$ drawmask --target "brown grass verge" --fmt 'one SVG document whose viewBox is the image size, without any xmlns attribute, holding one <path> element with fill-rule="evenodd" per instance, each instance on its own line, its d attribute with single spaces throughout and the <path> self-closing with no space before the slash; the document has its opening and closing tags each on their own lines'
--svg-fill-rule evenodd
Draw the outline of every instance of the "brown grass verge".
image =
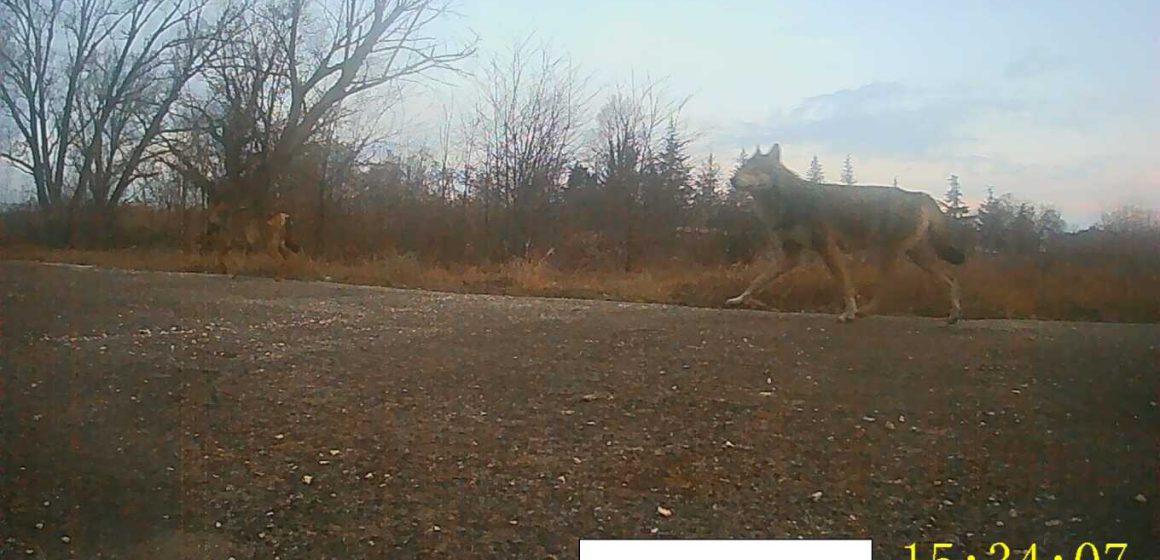
<svg viewBox="0 0 1160 560">
<path fill-rule="evenodd" d="M 292 258 L 284 272 L 286 278 L 457 292 L 596 299 L 722 307 L 724 300 L 740 292 L 759 271 L 762 265 L 720 267 L 667 263 L 630 273 L 607 271 L 563 271 L 542 260 L 525 260 L 490 266 L 427 264 L 406 255 L 369 259 L 359 262 L 321 262 L 302 257 Z M 1015 318 L 1133 322 L 1160 322 L 1160 275 L 1130 274 L 1104 267 L 1064 262 L 1048 265 L 982 256 L 957 269 L 963 289 L 963 305 L 966 318 Z M 30 246 L 0 247 L 0 259 L 75 263 L 127 269 L 193 272 L 215 272 L 213 256 L 160 250 L 53 250 Z M 838 310 L 834 283 L 820 264 L 812 261 L 759 295 L 774 310 L 828 312 Z M 944 290 L 927 279 L 918 269 L 903 264 L 885 299 L 883 313 L 941 317 L 948 310 Z M 279 267 L 268 258 L 255 257 L 244 261 L 239 274 L 275 277 Z M 861 294 L 872 294 L 877 282 L 873 270 L 854 262 L 851 272 Z"/>
</svg>

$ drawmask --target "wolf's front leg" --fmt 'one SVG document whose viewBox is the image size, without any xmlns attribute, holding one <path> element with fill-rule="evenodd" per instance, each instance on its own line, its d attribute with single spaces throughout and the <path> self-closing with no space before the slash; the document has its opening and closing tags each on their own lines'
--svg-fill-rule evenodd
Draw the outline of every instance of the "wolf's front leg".
<svg viewBox="0 0 1160 560">
<path fill-rule="evenodd" d="M 762 307 L 766 306 L 752 297 L 754 293 L 773 282 L 778 278 L 795 268 L 800 263 L 800 246 L 788 246 L 783 249 L 784 253 L 782 258 L 752 281 L 746 290 L 741 294 L 725 301 L 726 305 L 731 306 L 746 304 L 754 304 Z"/>
</svg>

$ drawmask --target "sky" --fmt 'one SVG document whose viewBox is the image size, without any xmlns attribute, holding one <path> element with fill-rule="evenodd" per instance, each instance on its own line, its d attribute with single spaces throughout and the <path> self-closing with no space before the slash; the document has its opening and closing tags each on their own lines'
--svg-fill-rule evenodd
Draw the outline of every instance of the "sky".
<svg viewBox="0 0 1160 560">
<path fill-rule="evenodd" d="M 822 162 L 828 180 L 836 181 L 848 154 L 860 184 L 891 184 L 942 196 L 950 174 L 957 175 L 970 204 L 982 200 L 988 186 L 1024 199 L 1054 205 L 1074 227 L 1092 224 L 1103 211 L 1128 203 L 1160 208 L 1160 162 L 1152 146 L 1160 142 L 1160 1 L 1122 0 L 1103 3 L 1067 0 L 974 1 L 697 0 L 451 0 L 455 15 L 440 21 L 432 32 L 454 42 L 478 36 L 478 56 L 462 65 L 469 73 L 526 37 L 572 59 L 596 94 L 631 79 L 663 79 L 673 98 L 689 97 L 682 116 L 697 138 L 692 148 L 698 160 L 710 153 L 731 165 L 741 150 L 780 142 L 786 165 L 803 173 L 813 155 Z M 472 103 L 474 87 L 469 79 L 446 75 L 411 92 L 400 106 L 407 117 L 395 124 L 400 136 L 431 134 L 443 118 L 442 105 L 463 109 Z M 0 186 L 22 182 L 8 170 L 0 168 Z"/>
<path fill-rule="evenodd" d="M 1021 198 L 1055 205 L 1073 225 L 1090 225 L 1105 210 L 1127 203 L 1160 207 L 1160 160 L 1154 152 L 1160 144 L 1160 5 L 1156 0 L 1091 1 L 940 1 L 733 0 L 729 2 L 684 0 L 460 0 L 454 3 L 458 17 L 446 24 L 462 38 L 465 28 L 479 36 L 479 59 L 501 52 L 528 35 L 573 59 L 599 88 L 646 76 L 665 80 L 673 97 L 690 96 L 682 116 L 698 137 L 694 149 L 698 158 L 710 153 L 731 164 L 741 150 L 780 142 L 786 165 L 803 173 L 814 154 L 822 161 L 828 180 L 837 182 L 845 155 L 850 154 L 859 184 L 890 184 L 896 176 L 901 187 L 942 195 L 949 175 L 956 174 L 970 203 L 983 199 L 988 185 Z M 472 95 L 452 80 L 436 98 L 461 102 Z"/>
</svg>

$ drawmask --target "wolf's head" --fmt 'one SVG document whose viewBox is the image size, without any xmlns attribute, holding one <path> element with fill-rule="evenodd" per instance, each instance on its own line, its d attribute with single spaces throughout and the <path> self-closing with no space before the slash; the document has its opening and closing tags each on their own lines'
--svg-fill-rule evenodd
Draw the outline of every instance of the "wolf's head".
<svg viewBox="0 0 1160 560">
<path fill-rule="evenodd" d="M 780 145 L 774 144 L 767 153 L 762 153 L 759 145 L 754 154 L 744 161 L 734 174 L 731 180 L 733 188 L 743 194 L 752 209 L 761 220 L 772 227 L 776 227 L 783 222 L 784 205 L 783 201 L 784 187 L 794 184 L 797 175 L 783 165 L 780 160 Z"/>
<path fill-rule="evenodd" d="M 787 179 L 797 176 L 791 171 L 782 165 L 780 158 L 780 144 L 775 144 L 764 154 L 758 146 L 754 154 L 744 161 L 734 174 L 731 180 L 732 186 L 736 189 L 749 192 L 757 188 L 763 188 L 780 187 L 787 183 Z"/>
</svg>

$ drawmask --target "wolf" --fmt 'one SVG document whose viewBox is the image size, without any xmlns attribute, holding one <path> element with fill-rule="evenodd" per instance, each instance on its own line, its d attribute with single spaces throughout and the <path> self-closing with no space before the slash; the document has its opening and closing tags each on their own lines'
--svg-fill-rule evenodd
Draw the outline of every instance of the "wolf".
<svg viewBox="0 0 1160 560">
<path fill-rule="evenodd" d="M 210 209 L 206 237 L 215 251 L 217 267 L 225 274 L 232 274 L 226 258 L 238 247 L 246 254 L 256 251 L 263 251 L 272 257 L 283 268 L 293 251 L 287 237 L 287 227 L 290 216 L 285 211 L 266 215 L 248 208 L 234 208 L 224 203 L 217 203 Z"/>
<path fill-rule="evenodd" d="M 966 261 L 964 249 L 954 239 L 952 221 L 931 196 L 894 187 L 872 186 L 847 186 L 807 182 L 782 164 L 780 146 L 775 143 L 767 154 L 759 149 L 738 168 L 731 180 L 732 187 L 748 195 L 758 217 L 780 243 L 782 257 L 753 281 L 743 293 L 726 301 L 726 305 L 761 304 L 753 299 L 754 293 L 796 267 L 805 248 L 818 253 L 841 289 L 844 307 L 837 320 L 844 323 L 869 314 L 878 307 L 883 288 L 889 284 L 902 254 L 948 289 L 951 309 L 947 322 L 953 324 L 961 319 L 960 284 L 947 264 L 958 265 Z M 842 252 L 865 251 L 880 270 L 878 288 L 870 301 L 859 310 L 855 300 L 856 294 L 843 261 Z"/>
</svg>

